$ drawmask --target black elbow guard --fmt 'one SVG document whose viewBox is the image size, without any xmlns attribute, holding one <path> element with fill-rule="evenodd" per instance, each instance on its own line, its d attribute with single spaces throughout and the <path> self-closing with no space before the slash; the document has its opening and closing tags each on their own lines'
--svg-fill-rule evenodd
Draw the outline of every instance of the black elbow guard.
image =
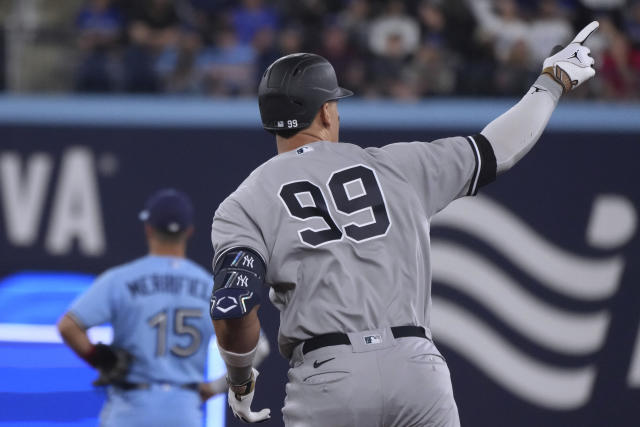
<svg viewBox="0 0 640 427">
<path fill-rule="evenodd" d="M 234 248 L 221 255 L 214 267 L 214 286 L 210 303 L 210 315 L 213 320 L 237 318 L 242 317 L 261 301 L 261 293 L 265 278 L 266 267 L 261 257 L 253 250 L 246 248 Z"/>
<path fill-rule="evenodd" d="M 483 134 L 477 134 L 466 138 L 471 146 L 475 157 L 476 165 L 467 194 L 467 196 L 472 196 L 476 195 L 479 188 L 492 182 L 496 179 L 497 169 L 497 163 L 494 151 L 491 144 Z"/>
</svg>

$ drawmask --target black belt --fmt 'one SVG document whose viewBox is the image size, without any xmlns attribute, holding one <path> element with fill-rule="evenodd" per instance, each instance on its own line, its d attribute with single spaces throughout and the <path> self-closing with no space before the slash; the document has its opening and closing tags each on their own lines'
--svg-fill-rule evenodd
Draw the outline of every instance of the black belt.
<svg viewBox="0 0 640 427">
<path fill-rule="evenodd" d="M 341 333 L 331 333 L 327 334 L 323 334 L 307 340 L 303 342 L 302 353 L 304 354 L 322 347 L 338 345 L 350 345 L 351 343 L 347 334 Z M 419 326 L 400 326 L 396 327 L 391 327 L 391 331 L 394 337 L 394 338 L 409 337 L 414 337 L 427 338 L 424 328 Z"/>
<path fill-rule="evenodd" d="M 151 388 L 152 384 L 150 383 L 139 383 L 123 382 L 120 382 L 113 384 L 116 387 L 126 391 L 135 390 L 146 390 Z M 165 384 L 173 387 L 195 391 L 198 391 L 199 387 L 199 383 L 195 382 L 193 383 L 178 384 L 164 383 L 153 383 L 161 385 Z"/>
</svg>

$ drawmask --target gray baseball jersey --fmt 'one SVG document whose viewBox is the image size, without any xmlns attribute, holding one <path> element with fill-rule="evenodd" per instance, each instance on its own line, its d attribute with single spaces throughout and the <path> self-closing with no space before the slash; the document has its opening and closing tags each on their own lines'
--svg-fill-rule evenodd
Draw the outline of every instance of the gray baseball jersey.
<svg viewBox="0 0 640 427">
<path fill-rule="evenodd" d="M 457 197 L 474 194 L 479 186 L 495 178 L 495 157 L 483 155 L 492 148 L 482 135 L 471 137 L 455 137 L 430 142 L 395 143 L 379 148 L 363 148 L 350 144 L 319 141 L 276 156 L 257 168 L 217 209 L 212 226 L 212 238 L 216 259 L 233 247 L 248 247 L 260 254 L 267 267 L 266 281 L 270 299 L 280 311 L 279 348 L 284 357 L 290 358 L 294 347 L 302 341 L 325 333 L 361 331 L 403 325 L 429 326 L 431 279 L 429 228 L 429 218 Z"/>
</svg>

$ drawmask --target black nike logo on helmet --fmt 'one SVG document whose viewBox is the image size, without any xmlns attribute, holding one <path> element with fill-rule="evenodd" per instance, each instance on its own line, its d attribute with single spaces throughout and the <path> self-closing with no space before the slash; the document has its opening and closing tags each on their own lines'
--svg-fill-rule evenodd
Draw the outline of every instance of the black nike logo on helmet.
<svg viewBox="0 0 640 427">
<path fill-rule="evenodd" d="M 321 362 L 315 361 L 314 360 L 313 367 L 316 368 L 317 368 L 326 363 L 330 361 L 335 359 L 335 357 L 331 357 L 333 358 L 330 358 Z"/>
</svg>

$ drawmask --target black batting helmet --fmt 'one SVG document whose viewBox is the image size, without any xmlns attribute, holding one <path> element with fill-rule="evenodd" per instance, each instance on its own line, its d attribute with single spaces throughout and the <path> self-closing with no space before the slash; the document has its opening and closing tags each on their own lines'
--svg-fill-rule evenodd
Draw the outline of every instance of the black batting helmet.
<svg viewBox="0 0 640 427">
<path fill-rule="evenodd" d="M 320 108 L 325 102 L 335 100 L 353 95 L 353 92 L 338 86 L 336 75 L 332 65 L 324 58 L 316 54 L 304 53 L 296 53 L 279 58 L 267 68 L 261 79 L 258 92 L 259 105 L 262 123 L 265 129 L 276 131 L 280 130 L 303 129 L 310 125 Z"/>
</svg>

